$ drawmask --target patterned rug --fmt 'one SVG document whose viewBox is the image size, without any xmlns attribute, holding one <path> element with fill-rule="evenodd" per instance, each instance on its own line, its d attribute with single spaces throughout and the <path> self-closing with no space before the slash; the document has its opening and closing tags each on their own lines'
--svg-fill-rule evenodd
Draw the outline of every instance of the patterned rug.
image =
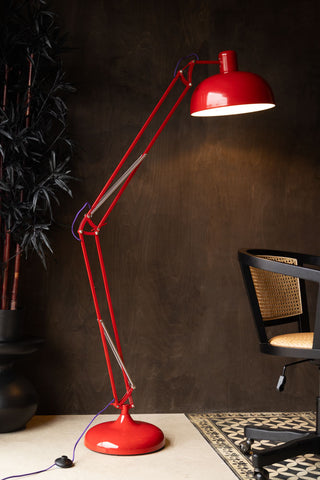
<svg viewBox="0 0 320 480">
<path fill-rule="evenodd" d="M 250 480 L 254 479 L 252 465 L 249 457 L 241 453 L 239 449 L 239 444 L 243 440 L 244 436 L 243 432 L 244 426 L 248 424 L 273 428 L 299 429 L 308 431 L 315 429 L 315 414 L 308 412 L 300 412 L 296 413 L 288 412 L 273 412 L 263 413 L 257 412 L 255 413 L 219 413 L 197 414 L 187 414 L 187 417 L 240 480 Z M 267 467 L 269 473 L 270 479 L 283 480 L 320 480 L 320 457 L 311 454 L 284 461 Z M 254 441 L 254 449 L 258 450 L 275 444 L 268 441 Z"/>
</svg>

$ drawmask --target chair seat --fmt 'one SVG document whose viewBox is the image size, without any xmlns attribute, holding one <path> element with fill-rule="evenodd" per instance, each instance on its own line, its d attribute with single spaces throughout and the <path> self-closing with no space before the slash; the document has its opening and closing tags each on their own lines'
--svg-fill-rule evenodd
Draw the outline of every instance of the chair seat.
<svg viewBox="0 0 320 480">
<path fill-rule="evenodd" d="M 275 336 L 268 341 L 273 346 L 292 348 L 297 348 L 312 349 L 313 345 L 314 333 L 312 332 L 301 332 L 297 333 L 284 334 Z"/>
</svg>

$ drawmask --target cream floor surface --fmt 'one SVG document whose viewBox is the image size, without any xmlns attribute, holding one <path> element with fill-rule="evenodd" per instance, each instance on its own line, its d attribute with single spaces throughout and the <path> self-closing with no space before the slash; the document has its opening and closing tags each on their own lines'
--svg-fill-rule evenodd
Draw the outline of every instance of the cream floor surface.
<svg viewBox="0 0 320 480">
<path fill-rule="evenodd" d="M 76 451 L 75 466 L 69 469 L 63 469 L 56 467 L 47 472 L 26 478 L 41 480 L 101 480 L 150 480 L 172 480 L 181 479 L 204 480 L 214 479 L 221 480 L 233 480 L 237 478 L 208 444 L 201 435 L 183 414 L 154 414 L 152 415 L 133 415 L 134 419 L 150 422 L 158 426 L 164 431 L 166 439 L 166 445 L 164 449 L 158 452 L 146 455 L 130 457 L 105 455 L 93 452 L 84 447 L 82 439 L 79 444 Z M 53 464 L 56 458 L 65 455 L 72 457 L 73 445 L 92 417 L 87 415 L 64 415 L 62 416 L 37 416 L 32 419 L 25 430 L 18 432 L 0 434 L 0 479 L 12 475 L 17 475 L 43 469 Z M 110 415 L 101 415 L 94 423 L 115 419 Z"/>
</svg>

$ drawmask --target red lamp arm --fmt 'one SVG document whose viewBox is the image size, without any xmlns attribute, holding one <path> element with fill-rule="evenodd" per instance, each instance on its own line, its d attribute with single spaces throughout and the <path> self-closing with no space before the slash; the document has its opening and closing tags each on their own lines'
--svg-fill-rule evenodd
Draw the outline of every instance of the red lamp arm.
<svg viewBox="0 0 320 480">
<path fill-rule="evenodd" d="M 114 399 L 114 406 L 120 408 L 127 400 L 131 408 L 133 404 L 131 395 L 134 388 L 133 382 L 130 378 L 123 361 L 123 356 L 109 289 L 105 266 L 100 243 L 99 234 L 101 229 L 135 173 L 163 130 L 177 108 L 191 87 L 193 69 L 196 64 L 219 64 L 219 61 L 206 61 L 192 60 L 187 65 L 177 72 L 173 79 L 123 157 L 89 210 L 84 216 L 80 224 L 78 231 L 92 295 L 100 332 Z M 142 154 L 117 182 L 113 182 L 124 164 L 173 88 L 180 79 L 184 85 L 184 89 L 163 121 L 150 142 Z M 94 236 L 98 255 L 101 272 L 111 321 L 116 345 L 114 345 L 102 319 L 88 254 L 85 242 L 85 236 Z M 124 396 L 120 400 L 117 394 L 109 350 L 114 354 L 121 368 L 126 389 Z M 100 221 L 96 225 L 91 218 L 95 212 L 111 195 L 118 187 L 119 190 Z"/>
</svg>

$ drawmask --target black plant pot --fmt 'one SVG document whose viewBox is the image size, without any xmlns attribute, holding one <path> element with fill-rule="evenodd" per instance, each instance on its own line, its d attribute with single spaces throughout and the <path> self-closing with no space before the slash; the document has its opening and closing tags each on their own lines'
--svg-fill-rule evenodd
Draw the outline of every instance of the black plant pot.
<svg viewBox="0 0 320 480">
<path fill-rule="evenodd" d="M 16 361 L 37 350 L 43 342 L 41 338 L 29 337 L 23 336 L 23 317 L 22 312 L 0 310 L 0 433 L 3 433 L 23 429 L 28 421 L 32 418 L 36 411 L 38 403 L 37 393 L 31 383 L 18 372 L 15 367 Z"/>
<path fill-rule="evenodd" d="M 16 341 L 20 340 L 23 336 L 24 332 L 24 316 L 22 310 L 0 310 L 0 342 Z"/>
</svg>

